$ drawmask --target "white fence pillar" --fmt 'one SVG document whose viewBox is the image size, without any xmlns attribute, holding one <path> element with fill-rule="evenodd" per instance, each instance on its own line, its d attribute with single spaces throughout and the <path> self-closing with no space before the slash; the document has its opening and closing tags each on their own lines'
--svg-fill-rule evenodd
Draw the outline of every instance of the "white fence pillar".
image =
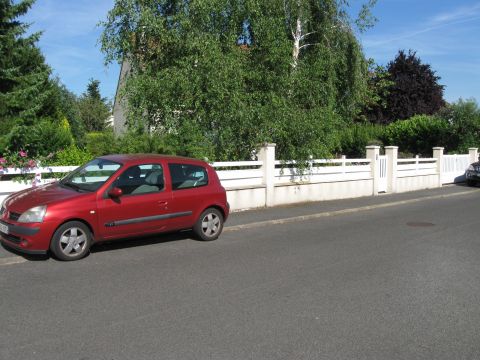
<svg viewBox="0 0 480 360">
<path fill-rule="evenodd" d="M 367 146 L 366 149 L 366 157 L 371 160 L 371 168 L 373 183 L 373 187 L 372 192 L 373 196 L 378 195 L 378 187 L 380 176 L 379 162 L 380 146 L 376 146 L 375 145 L 371 146 Z"/>
<path fill-rule="evenodd" d="M 470 163 L 473 163 L 478 161 L 479 160 L 478 155 L 478 148 L 469 148 L 469 154 L 470 160 L 469 158 Z"/>
<path fill-rule="evenodd" d="M 437 166 L 438 182 L 438 186 L 442 188 L 443 182 L 443 165 L 444 147 L 434 147 L 433 150 L 433 157 L 437 159 Z"/>
<path fill-rule="evenodd" d="M 397 186 L 397 174 L 398 146 L 385 146 L 385 154 L 387 157 L 387 193 L 395 193 Z"/>
<path fill-rule="evenodd" d="M 260 149 L 258 153 L 258 160 L 263 162 L 261 169 L 263 172 L 263 183 L 266 188 L 265 198 L 266 206 L 273 206 L 275 202 L 274 203 L 275 189 L 274 187 L 275 183 L 275 150 L 276 144 L 272 143 L 268 144 L 264 144 Z"/>
</svg>

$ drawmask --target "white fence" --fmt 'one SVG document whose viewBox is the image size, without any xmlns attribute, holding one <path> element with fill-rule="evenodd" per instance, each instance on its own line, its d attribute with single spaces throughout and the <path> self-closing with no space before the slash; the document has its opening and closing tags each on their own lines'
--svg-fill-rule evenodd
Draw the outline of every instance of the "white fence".
<svg viewBox="0 0 480 360">
<path fill-rule="evenodd" d="M 280 161 L 275 161 L 275 185 L 307 182 L 310 183 L 325 182 L 352 181 L 366 179 L 370 178 L 371 174 L 370 159 L 348 159 L 344 156 L 340 159 L 326 159 L 312 160 L 307 163 L 307 167 L 303 169 L 297 169 L 295 160 L 286 162 Z"/>
<path fill-rule="evenodd" d="M 398 159 L 397 162 L 398 163 L 397 170 L 398 171 L 397 176 L 399 178 L 415 176 L 435 175 L 437 170 L 437 159 L 433 158 L 421 158 L 420 159 L 418 155 L 414 158 L 406 159 Z M 465 170 L 463 168 L 463 173 Z"/>
<path fill-rule="evenodd" d="M 447 183 L 460 182 L 465 181 L 464 171 L 472 162 L 469 155 L 443 155 L 442 180 L 443 183 Z"/>
<path fill-rule="evenodd" d="M 223 186 L 227 188 L 238 187 L 244 187 L 259 186 L 263 184 L 263 171 L 261 168 L 264 162 L 260 161 L 241 161 L 237 162 L 216 162 L 211 165 L 215 168 Z"/>
<path fill-rule="evenodd" d="M 218 174 L 222 184 L 227 190 L 227 194 L 232 210 L 314 201 L 329 200 L 374 195 L 385 192 L 400 192 L 437 187 L 443 184 L 464 181 L 464 173 L 469 164 L 476 161 L 478 157 L 478 149 L 471 148 L 468 155 L 443 155 L 443 148 L 433 148 L 433 158 L 422 158 L 398 159 L 398 147 L 390 146 L 385 148 L 385 155 L 380 155 L 380 148 L 376 146 L 367 146 L 367 157 L 363 159 L 349 159 L 343 156 L 339 159 L 313 159 L 300 169 L 295 161 L 280 161 L 275 159 L 275 144 L 267 144 L 259 150 L 258 161 L 218 162 L 212 164 Z M 37 183 L 53 181 L 45 178 L 45 174 L 64 173 L 74 170 L 75 166 L 67 167 L 51 167 L 26 170 L 14 169 L 0 169 L 0 175 L 37 174 Z M 32 186 L 32 181 L 20 182 L 1 180 L 0 185 L 0 201 L 10 193 Z M 42 174 L 44 179 L 38 181 Z"/>
</svg>

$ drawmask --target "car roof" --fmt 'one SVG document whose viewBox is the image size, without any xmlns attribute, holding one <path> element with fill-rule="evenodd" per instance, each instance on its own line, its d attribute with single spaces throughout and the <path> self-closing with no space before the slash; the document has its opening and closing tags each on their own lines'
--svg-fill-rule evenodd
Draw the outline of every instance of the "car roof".
<svg viewBox="0 0 480 360">
<path fill-rule="evenodd" d="M 155 154 L 112 154 L 101 156 L 100 158 L 124 164 L 133 164 L 144 163 L 150 161 L 154 161 L 165 160 L 169 162 L 194 163 L 204 165 L 208 165 L 205 161 L 197 159 L 185 157 L 169 155 Z"/>
</svg>

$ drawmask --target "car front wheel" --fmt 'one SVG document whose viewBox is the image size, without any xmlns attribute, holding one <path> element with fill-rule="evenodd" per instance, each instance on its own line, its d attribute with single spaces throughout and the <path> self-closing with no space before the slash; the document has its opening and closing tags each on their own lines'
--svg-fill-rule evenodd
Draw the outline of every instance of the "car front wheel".
<svg viewBox="0 0 480 360">
<path fill-rule="evenodd" d="M 475 181 L 467 179 L 466 182 L 467 186 L 471 186 L 469 187 L 475 186 Z"/>
<path fill-rule="evenodd" d="M 209 208 L 202 212 L 202 213 L 194 226 L 194 232 L 200 240 L 207 241 L 211 241 L 217 239 L 221 233 L 223 228 L 223 216 L 220 211 L 214 208 Z"/>
<path fill-rule="evenodd" d="M 71 221 L 60 226 L 53 235 L 50 248 L 54 255 L 60 260 L 67 261 L 77 260 L 83 258 L 89 251 L 92 241 L 92 236 L 90 230 L 84 223 L 76 221 Z"/>
</svg>

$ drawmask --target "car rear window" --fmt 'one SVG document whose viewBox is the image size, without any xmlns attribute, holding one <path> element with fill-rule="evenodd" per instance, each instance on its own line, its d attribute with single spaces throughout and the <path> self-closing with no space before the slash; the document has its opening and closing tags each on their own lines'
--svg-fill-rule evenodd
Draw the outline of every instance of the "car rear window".
<svg viewBox="0 0 480 360">
<path fill-rule="evenodd" d="M 172 189 L 177 190 L 193 188 L 204 186 L 208 184 L 208 175 L 207 170 L 203 167 L 198 165 L 182 164 L 178 164 L 172 163 L 168 165 L 169 167 L 172 184 Z"/>
</svg>

